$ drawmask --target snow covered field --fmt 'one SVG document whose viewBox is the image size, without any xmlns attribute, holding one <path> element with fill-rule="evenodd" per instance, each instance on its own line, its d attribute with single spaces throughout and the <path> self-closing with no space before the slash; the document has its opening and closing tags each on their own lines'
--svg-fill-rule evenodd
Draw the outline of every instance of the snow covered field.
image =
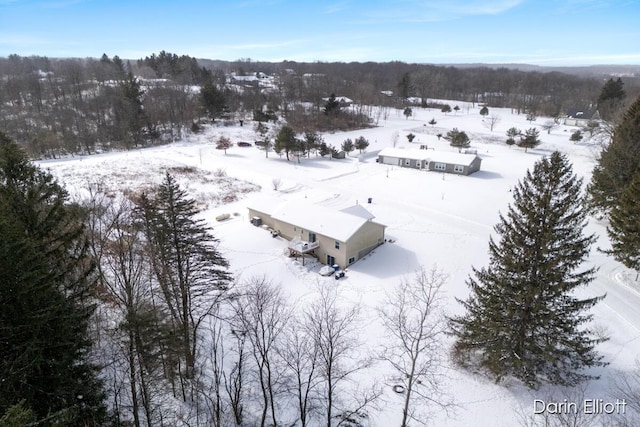
<svg viewBox="0 0 640 427">
<path fill-rule="evenodd" d="M 263 275 L 278 283 L 296 300 L 314 292 L 317 282 L 340 287 L 346 300 L 361 303 L 368 320 L 363 332 L 373 353 L 381 332 L 373 310 L 390 290 L 403 279 L 411 279 L 417 268 L 437 265 L 448 277 L 445 288 L 446 312 L 450 315 L 462 312 L 455 298 L 464 299 L 469 291 L 465 283 L 472 266 L 486 266 L 488 241 L 492 228 L 512 200 L 510 189 L 540 157 L 556 149 L 569 155 L 575 172 L 588 183 L 598 147 L 588 142 L 574 143 L 568 140 L 575 127 L 558 126 L 548 133 L 540 128 L 549 118 L 540 117 L 532 123 L 508 109 L 490 109 L 490 115 L 501 118 L 491 132 L 484 123 L 478 107 L 450 100 L 451 105 L 460 105 L 460 112 L 445 115 L 438 110 L 415 108 L 409 120 L 395 109 L 377 128 L 323 135 L 327 143 L 339 147 L 344 139 L 364 136 L 371 144 L 362 156 L 356 151 L 343 160 L 314 157 L 288 161 L 271 151 L 268 158 L 257 147 L 233 147 L 225 153 L 215 149 L 215 141 L 222 133 L 235 142 L 256 140 L 251 123 L 241 127 L 215 127 L 181 141 L 161 147 L 63 160 L 39 162 L 65 184 L 71 193 L 81 195 L 87 184 L 101 179 L 114 190 L 143 188 L 161 182 L 165 170 L 172 171 L 181 185 L 200 202 L 235 276 L 240 279 Z M 597 371 L 601 379 L 572 390 L 549 386 L 533 392 L 516 383 L 496 385 L 490 380 L 448 366 L 446 388 L 459 406 L 453 417 L 434 412 L 432 426 L 523 426 L 526 419 L 543 420 L 534 416 L 534 399 L 562 401 L 597 399 L 614 402 L 618 397 L 612 387 L 615 375 L 632 373 L 640 350 L 640 291 L 632 273 L 594 248 L 588 263 L 600 267 L 596 281 L 580 293 L 586 296 L 608 294 L 593 310 L 595 328 L 611 338 L 597 348 L 610 365 Z M 387 225 L 386 238 L 391 240 L 348 268 L 346 277 L 338 281 L 318 275 L 321 264 L 305 262 L 305 266 L 285 255 L 286 242 L 251 224 L 246 209 L 253 201 L 266 198 L 288 201 L 302 200 L 338 210 L 359 203 L 375 214 L 377 222 Z M 436 173 L 379 164 L 375 160 L 377 151 L 393 145 L 393 134 L 399 132 L 398 147 L 417 148 L 422 144 L 439 151 L 458 151 L 436 137 L 455 127 L 467 133 L 482 160 L 481 171 L 470 176 Z M 370 413 L 373 426 L 398 425 L 402 400 L 388 386 L 379 411 Z M 504 145 L 505 131 L 512 126 L 524 130 L 538 126 L 542 145 L 525 153 L 524 149 Z M 596 247 L 608 247 L 605 225 L 592 218 L 587 230 L 600 236 Z M 383 383 L 388 372 L 383 364 L 368 371 L 374 380 Z M 216 223 L 215 216 L 230 213 L 230 219 Z M 595 426 L 614 420 L 604 415 Z M 282 181 L 279 190 L 273 189 L 273 179 Z M 417 136 L 411 144 L 405 136 L 411 132 Z M 438 123 L 434 126 L 427 124 L 433 117 Z"/>
</svg>

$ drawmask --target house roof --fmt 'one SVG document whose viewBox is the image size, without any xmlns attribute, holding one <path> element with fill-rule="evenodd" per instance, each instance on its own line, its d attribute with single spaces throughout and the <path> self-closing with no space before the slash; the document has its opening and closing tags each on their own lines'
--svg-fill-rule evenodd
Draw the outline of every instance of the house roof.
<svg viewBox="0 0 640 427">
<path fill-rule="evenodd" d="M 352 104 L 353 102 L 353 100 L 347 97 L 343 96 L 336 96 L 335 99 L 338 102 L 342 104 Z M 325 101 L 329 101 L 331 99 L 328 97 L 322 98 L 324 102 Z"/>
<path fill-rule="evenodd" d="M 241 76 L 234 76 L 236 75 L 229 77 L 233 80 L 238 81 L 242 81 L 251 82 L 259 80 L 259 78 L 255 75 L 251 75 L 245 76 L 247 75 Z"/>
<path fill-rule="evenodd" d="M 597 110 L 593 110 L 581 108 L 573 108 L 567 111 L 567 117 L 577 119 L 583 119 L 587 120 L 592 119 L 597 112 Z"/>
<path fill-rule="evenodd" d="M 385 156 L 399 158 L 418 160 L 428 160 L 432 157 L 432 153 L 430 153 L 426 150 L 404 149 L 397 148 L 391 147 L 386 147 L 377 154 L 380 156 Z"/>
<path fill-rule="evenodd" d="M 386 156 L 406 159 L 419 160 L 428 160 L 426 161 L 469 166 L 478 156 L 474 154 L 468 154 L 453 152 L 426 150 L 404 149 L 388 147 L 379 152 L 379 156 Z"/>
<path fill-rule="evenodd" d="M 354 209 L 349 212 L 333 210 L 323 206 L 301 202 L 287 202 L 274 207 L 264 204 L 260 207 L 256 206 L 250 208 L 270 215 L 273 219 L 291 224 L 297 227 L 317 233 L 334 239 L 343 242 L 348 241 L 369 219 L 362 216 L 366 209 Z M 357 211 L 358 214 L 350 213 Z"/>
<path fill-rule="evenodd" d="M 357 216 L 358 216 L 367 220 L 370 220 L 375 218 L 375 216 L 360 204 L 357 204 L 344 209 L 339 210 L 342 212 Z"/>
</svg>

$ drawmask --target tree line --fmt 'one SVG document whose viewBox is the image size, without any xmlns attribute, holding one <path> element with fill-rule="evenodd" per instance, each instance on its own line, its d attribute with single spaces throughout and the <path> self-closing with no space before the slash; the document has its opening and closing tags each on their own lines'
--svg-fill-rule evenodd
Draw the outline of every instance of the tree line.
<svg viewBox="0 0 640 427">
<path fill-rule="evenodd" d="M 44 158 L 119 149 L 128 149 L 179 139 L 188 131 L 197 131 L 204 121 L 225 117 L 267 119 L 282 117 L 299 132 L 350 129 L 369 126 L 375 120 L 373 106 L 405 108 L 409 99 L 418 98 L 427 107 L 431 99 L 456 99 L 557 117 L 574 106 L 596 106 L 602 86 L 601 80 L 554 72 L 526 72 L 504 68 L 494 69 L 486 67 L 462 68 L 396 62 L 382 63 L 298 63 L 287 61 L 280 63 L 206 61 L 162 51 L 134 62 L 104 55 L 98 59 L 57 59 L 37 56 L 25 57 L 14 55 L 0 59 L 0 129 L 24 147 L 32 157 Z M 263 71 L 276 77 L 276 89 L 268 90 L 255 84 L 229 85 L 225 78 L 231 73 L 241 75 Z M 348 113 L 326 114 L 326 99 L 334 94 L 354 99 L 354 106 Z M 630 77 L 624 79 L 630 93 L 635 94 L 639 85 Z M 605 111 L 616 107 L 616 103 L 602 102 Z M 616 95 L 616 84 L 609 86 L 610 97 Z"/>
</svg>

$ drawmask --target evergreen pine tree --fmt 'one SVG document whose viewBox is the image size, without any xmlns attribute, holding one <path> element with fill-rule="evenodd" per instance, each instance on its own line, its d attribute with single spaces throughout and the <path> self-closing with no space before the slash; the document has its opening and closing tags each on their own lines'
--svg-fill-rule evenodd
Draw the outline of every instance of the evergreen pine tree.
<svg viewBox="0 0 640 427">
<path fill-rule="evenodd" d="M 287 160 L 289 160 L 289 153 L 295 150 L 297 144 L 297 140 L 295 131 L 289 126 L 286 125 L 281 128 L 276 136 L 275 140 L 274 151 L 279 154 L 283 151 L 285 152 Z"/>
<path fill-rule="evenodd" d="M 307 153 L 309 157 L 312 150 L 316 152 L 320 149 L 320 147 L 323 142 L 323 137 L 316 132 L 306 131 L 304 137 L 303 141 L 304 149 Z"/>
<path fill-rule="evenodd" d="M 328 116 L 336 116 L 339 114 L 340 110 L 340 103 L 336 98 L 336 94 L 332 93 L 326 103 L 323 109 L 324 114 Z"/>
<path fill-rule="evenodd" d="M 227 109 L 227 100 L 225 94 L 209 79 L 202 87 L 200 91 L 200 103 L 203 109 L 209 116 L 213 120 L 221 116 Z"/>
<path fill-rule="evenodd" d="M 195 372 L 198 329 L 228 287 L 231 277 L 227 270 L 228 264 L 216 248 L 217 239 L 212 236 L 211 231 L 198 216 L 199 212 L 195 200 L 188 198 L 187 193 L 180 188 L 174 177 L 168 173 L 153 198 L 143 197 L 139 203 L 145 219 L 147 236 L 149 243 L 149 252 L 155 275 L 167 308 L 176 326 L 176 341 L 184 370 L 182 374 L 184 378 L 193 379 Z M 183 397 L 186 398 L 186 391 L 183 387 Z"/>
<path fill-rule="evenodd" d="M 576 177 L 565 156 L 555 151 L 550 157 L 541 159 L 514 189 L 514 203 L 496 226 L 497 241 L 491 238 L 489 244 L 490 263 L 488 267 L 473 270 L 473 276 L 466 281 L 472 292 L 466 301 L 461 301 L 467 313 L 452 319 L 453 334 L 458 338 L 454 348 L 454 356 L 460 365 L 484 369 L 498 382 L 509 375 L 518 378 L 531 388 L 536 388 L 542 383 L 572 385 L 592 377 L 581 370 L 587 367 L 602 365 L 601 357 L 595 353 L 594 346 L 599 342 L 584 325 L 592 316 L 582 313 L 598 302 L 602 297 L 578 299 L 571 293 L 575 288 L 586 285 L 594 279 L 595 268 L 579 270 L 595 237 L 583 236 L 586 214 L 581 193 L 581 180 Z"/>
<path fill-rule="evenodd" d="M 615 259 L 623 264 L 627 267 L 640 272 L 640 168 L 636 172 L 632 181 L 627 187 L 620 199 L 618 204 L 612 208 L 607 229 L 612 244 L 612 248 L 606 252 L 612 255 Z"/>
<path fill-rule="evenodd" d="M 409 96 L 411 91 L 413 87 L 413 83 L 411 79 L 410 73 L 406 72 L 403 75 L 400 81 L 397 86 L 398 92 L 400 98 L 406 101 Z"/>
<path fill-rule="evenodd" d="M 518 144 L 518 146 L 525 148 L 525 152 L 527 152 L 528 148 L 533 148 L 540 144 L 539 134 L 540 134 L 539 130 L 535 128 L 530 128 L 525 131 L 524 135 Z"/>
<path fill-rule="evenodd" d="M 602 87 L 597 103 L 599 112 L 602 118 L 606 120 L 612 120 L 615 114 L 620 108 L 626 96 L 624 89 L 624 85 L 620 77 L 615 81 L 611 77 Z"/>
<path fill-rule="evenodd" d="M 145 113 L 142 99 L 144 94 L 139 81 L 130 71 L 125 78 L 120 83 L 121 97 L 120 102 L 115 110 L 115 122 L 118 124 L 122 141 L 127 149 L 140 145 L 143 141 L 143 130 L 146 123 Z"/>
<path fill-rule="evenodd" d="M 0 415 L 20 402 L 40 420 L 47 418 L 47 423 L 73 426 L 100 425 L 106 416 L 103 400 L 103 394 L 96 367 L 87 360 L 91 344 L 87 331 L 89 319 L 93 311 L 89 294 L 94 281 L 94 265 L 88 251 L 87 239 L 79 207 L 68 204 L 66 192 L 54 181 L 52 176 L 32 165 L 18 146 L 0 133 L 0 396 Z"/>
<path fill-rule="evenodd" d="M 366 149 L 369 145 L 369 141 L 363 136 L 359 136 L 355 141 L 355 148 L 359 150 L 361 154 L 362 152 L 362 151 Z"/>
<path fill-rule="evenodd" d="M 611 143 L 601 152 L 598 162 L 593 171 L 592 178 L 588 188 L 590 206 L 600 212 L 606 214 L 617 204 L 622 194 L 631 181 L 640 163 L 640 96 L 624 114 L 620 122 L 615 129 Z"/>
<path fill-rule="evenodd" d="M 460 131 L 456 128 L 454 128 L 450 131 L 448 131 L 445 137 L 446 140 L 450 141 L 450 145 L 459 149 L 459 152 L 463 148 L 468 148 L 470 144 L 470 140 L 468 136 L 465 131 Z"/>
<path fill-rule="evenodd" d="M 341 147 L 344 152 L 349 153 L 354 150 L 355 146 L 353 140 L 350 138 L 348 138 L 344 140 Z"/>
</svg>

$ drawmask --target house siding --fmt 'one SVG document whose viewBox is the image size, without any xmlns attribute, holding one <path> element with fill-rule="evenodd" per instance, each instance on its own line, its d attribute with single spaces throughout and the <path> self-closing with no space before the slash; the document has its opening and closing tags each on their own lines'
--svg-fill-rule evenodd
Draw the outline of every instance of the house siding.
<svg viewBox="0 0 640 427">
<path fill-rule="evenodd" d="M 467 175 L 471 174 L 480 170 L 481 164 L 481 158 L 477 157 L 476 157 L 468 167 L 466 167 L 467 171 L 466 175 Z"/>
<path fill-rule="evenodd" d="M 380 156 L 380 160 L 379 163 L 387 164 L 392 165 L 398 165 L 400 160 L 399 158 L 388 156 Z"/>
<path fill-rule="evenodd" d="M 398 156 L 380 155 L 378 158 L 378 163 L 391 165 L 395 165 L 408 168 L 423 169 L 430 171 L 450 173 L 452 174 L 469 175 L 480 170 L 481 164 L 481 158 L 477 156 L 468 164 L 453 163 L 444 161 L 432 160 L 423 160 Z M 436 164 L 444 164 L 445 166 L 444 170 L 436 168 Z M 461 171 L 456 171 L 456 166 L 462 166 L 463 170 Z"/>
<path fill-rule="evenodd" d="M 428 169 L 430 171 L 450 173 L 451 174 L 456 174 L 468 176 L 469 175 L 480 170 L 480 159 L 476 157 L 470 165 L 463 165 L 441 162 L 429 162 Z M 436 163 L 443 164 L 445 165 L 445 169 L 436 169 Z M 462 171 L 456 171 L 456 166 L 462 166 Z"/>
<path fill-rule="evenodd" d="M 341 241 L 313 230 L 304 229 L 292 224 L 272 218 L 270 214 L 255 209 L 249 208 L 249 219 L 256 217 L 260 217 L 263 224 L 277 231 L 280 236 L 290 241 L 296 237 L 306 241 L 309 241 L 309 233 L 314 233 L 319 246 L 312 251 L 317 257 L 319 262 L 323 264 L 327 264 L 327 256 L 331 256 L 335 258 L 335 263 L 342 268 L 347 267 L 349 258 L 354 257 L 356 261 L 384 242 L 384 236 L 385 226 L 373 221 L 368 221 L 361 226 L 346 242 Z M 339 243 L 339 249 L 334 248 L 337 240 Z"/>
<path fill-rule="evenodd" d="M 385 227 L 377 222 L 369 221 L 362 226 L 360 230 L 346 242 L 346 251 L 343 265 L 347 265 L 349 258 L 354 258 L 356 262 L 384 242 L 385 234 L 384 236 Z"/>
</svg>

